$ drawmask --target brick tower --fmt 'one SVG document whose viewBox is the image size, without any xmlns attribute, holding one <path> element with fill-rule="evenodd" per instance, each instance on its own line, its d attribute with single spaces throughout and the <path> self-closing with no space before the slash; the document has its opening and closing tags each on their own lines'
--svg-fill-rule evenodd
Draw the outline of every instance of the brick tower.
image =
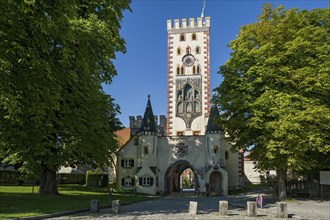
<svg viewBox="0 0 330 220">
<path fill-rule="evenodd" d="M 199 17 L 197 21 L 193 18 L 189 18 L 188 24 L 186 19 L 174 19 L 174 25 L 171 20 L 167 20 L 168 42 L 168 82 L 167 105 L 167 128 L 166 132 L 168 136 L 195 135 L 204 135 L 210 110 L 210 21 L 210 17 L 203 18 Z"/>
</svg>

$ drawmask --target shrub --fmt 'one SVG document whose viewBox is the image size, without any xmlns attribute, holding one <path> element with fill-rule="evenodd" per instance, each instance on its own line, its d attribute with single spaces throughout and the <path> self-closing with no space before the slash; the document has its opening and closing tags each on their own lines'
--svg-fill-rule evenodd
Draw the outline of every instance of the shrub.
<svg viewBox="0 0 330 220">
<path fill-rule="evenodd" d="M 85 184 L 86 176 L 86 174 L 82 174 L 64 173 L 58 173 L 57 175 L 57 179 L 60 184 Z"/>
<path fill-rule="evenodd" d="M 86 184 L 87 186 L 98 187 L 106 187 L 108 184 L 108 175 L 106 174 L 94 173 L 90 171 L 87 171 L 86 176 Z"/>
</svg>

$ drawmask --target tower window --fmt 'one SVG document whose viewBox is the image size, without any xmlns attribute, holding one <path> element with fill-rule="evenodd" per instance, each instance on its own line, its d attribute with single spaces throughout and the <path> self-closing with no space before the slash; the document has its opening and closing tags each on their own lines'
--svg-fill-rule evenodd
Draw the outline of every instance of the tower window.
<svg viewBox="0 0 330 220">
<path fill-rule="evenodd" d="M 149 150 L 148 146 L 144 146 L 144 154 L 147 155 L 149 154 Z"/>
<path fill-rule="evenodd" d="M 181 55 L 181 48 L 177 48 L 177 55 Z"/>
<path fill-rule="evenodd" d="M 195 50 L 196 52 L 196 54 L 200 54 L 200 47 L 198 45 Z"/>
<path fill-rule="evenodd" d="M 198 64 L 196 71 L 197 74 L 201 73 L 200 72 L 200 66 Z"/>
<path fill-rule="evenodd" d="M 193 74 L 197 73 L 196 72 L 196 68 L 197 67 L 193 66 Z"/>
<path fill-rule="evenodd" d="M 229 159 L 229 152 L 227 151 L 225 151 L 225 159 Z"/>
<path fill-rule="evenodd" d="M 197 40 L 197 37 L 195 33 L 193 33 L 192 36 L 192 40 Z"/>
<path fill-rule="evenodd" d="M 182 65 L 181 70 L 181 75 L 184 75 L 184 67 Z"/>
<path fill-rule="evenodd" d="M 185 34 L 181 34 L 180 37 L 180 41 L 185 41 Z"/>
<path fill-rule="evenodd" d="M 213 153 L 216 154 L 218 152 L 219 148 L 218 146 L 214 146 L 213 149 Z"/>
<path fill-rule="evenodd" d="M 186 54 L 190 54 L 191 52 L 191 48 L 188 46 L 186 49 Z"/>
<path fill-rule="evenodd" d="M 176 69 L 176 74 L 179 75 L 180 73 L 180 69 L 179 65 Z"/>
</svg>

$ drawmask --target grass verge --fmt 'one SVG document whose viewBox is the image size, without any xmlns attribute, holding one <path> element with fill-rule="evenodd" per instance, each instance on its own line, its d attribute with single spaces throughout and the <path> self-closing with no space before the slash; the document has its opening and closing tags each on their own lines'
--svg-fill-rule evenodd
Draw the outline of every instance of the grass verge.
<svg viewBox="0 0 330 220">
<path fill-rule="evenodd" d="M 34 186 L 34 193 L 32 193 L 32 186 L 0 186 L 0 219 L 15 218 L 40 215 L 66 211 L 86 209 L 90 208 L 90 199 L 99 199 L 101 207 L 109 204 L 108 196 L 106 188 L 94 188 L 78 185 L 59 185 L 59 191 L 60 195 L 43 195 L 38 193 L 38 187 Z M 138 195 L 140 194 L 134 195 L 126 193 L 114 192 L 112 198 L 114 200 L 119 199 L 122 203 L 142 201 L 154 198 L 156 196 Z"/>
</svg>

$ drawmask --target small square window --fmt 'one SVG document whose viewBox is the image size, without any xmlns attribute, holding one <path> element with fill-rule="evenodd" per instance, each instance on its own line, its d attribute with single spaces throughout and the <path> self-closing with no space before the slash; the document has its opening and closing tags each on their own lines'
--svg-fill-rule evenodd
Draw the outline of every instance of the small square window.
<svg viewBox="0 0 330 220">
<path fill-rule="evenodd" d="M 149 154 L 149 147 L 148 146 L 144 146 L 144 153 L 145 155 Z"/>
</svg>

